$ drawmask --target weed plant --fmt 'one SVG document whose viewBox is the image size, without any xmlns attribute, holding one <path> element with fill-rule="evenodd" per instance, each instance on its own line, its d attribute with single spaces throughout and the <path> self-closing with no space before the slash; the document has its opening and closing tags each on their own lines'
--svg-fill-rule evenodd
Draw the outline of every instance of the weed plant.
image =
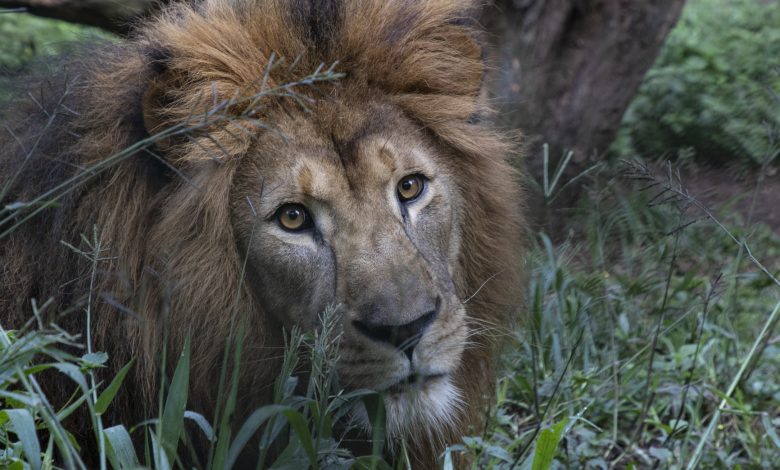
<svg viewBox="0 0 780 470">
<path fill-rule="evenodd" d="M 487 430 L 448 449 L 441 458 L 443 468 L 453 468 L 459 454 L 468 454 L 475 468 L 760 468 L 773 468 L 780 457 L 780 381 L 780 348 L 776 328 L 780 298 L 780 236 L 763 225 L 728 226 L 687 191 L 670 165 L 660 170 L 634 160 L 592 172 L 587 201 L 572 212 L 569 231 L 562 235 L 536 234 L 529 255 L 530 280 L 527 314 L 511 338 Z M 256 468 L 391 468 L 381 456 L 381 435 L 374 440 L 374 455 L 355 458 L 332 430 L 336 422 L 349 422 L 350 411 L 361 402 L 371 410 L 375 430 L 380 433 L 383 422 L 378 397 L 368 391 L 342 392 L 332 366 L 338 359 L 338 335 L 333 331 L 334 311 L 323 315 L 323 329 L 315 335 L 292 331 L 288 337 L 283 369 L 275 384 L 274 403 L 250 413 L 234 435 L 228 424 L 236 399 L 235 376 L 224 378 L 221 406 L 214 416 L 201 416 L 186 409 L 189 354 L 186 346 L 172 376 L 162 391 L 158 417 L 143 423 L 102 423 L 100 418 L 123 383 L 125 368 L 108 384 L 93 383 L 90 371 L 106 362 L 105 354 L 89 350 L 88 342 L 33 319 L 25 329 L 0 332 L 0 397 L 5 401 L 0 417 L 0 464 L 15 468 L 84 468 L 76 443 L 62 421 L 80 407 L 88 407 L 97 439 L 103 439 L 100 461 L 105 468 L 180 468 L 195 455 L 184 427 L 196 430 L 211 446 L 208 461 L 196 463 L 196 468 L 232 468 L 245 445 L 259 445 L 261 456 Z M 36 383 L 36 374 L 54 368 L 74 390 L 73 398 L 63 409 L 54 409 Z M 237 323 L 225 361 L 241 366 L 243 328 Z M 84 238 L 84 256 L 100 256 L 98 240 Z M 145 449 L 133 448 L 131 436 L 144 435 Z M 297 385 L 302 374 L 312 374 L 303 394 Z M 402 446 L 396 468 L 406 468 Z M 75 347 L 84 349 L 84 355 L 68 353 Z M 557 186 L 548 182 L 550 198 Z"/>
<path fill-rule="evenodd" d="M 503 356 L 503 371 L 484 432 L 465 437 L 442 454 L 441 466 L 452 469 L 464 453 L 474 468 L 775 468 L 780 460 L 780 342 L 776 326 L 780 317 L 780 235 L 744 216 L 714 213 L 685 189 L 685 184 L 671 165 L 658 168 L 635 160 L 588 170 L 589 186 L 580 204 L 567 214 L 566 232 L 533 234 L 528 255 L 528 304 Z M 383 460 L 383 412 L 380 398 L 370 391 L 342 392 L 333 366 L 338 359 L 337 311 L 324 312 L 319 333 L 288 332 L 282 371 L 274 384 L 274 402 L 249 414 L 236 429 L 229 426 L 237 401 L 237 372 L 243 363 L 244 326 L 236 319 L 226 343 L 219 407 L 211 417 L 188 411 L 189 342 L 179 354 L 172 376 L 163 378 L 157 415 L 144 423 L 110 423 L 102 421 L 133 363 L 127 364 L 109 383 L 96 382 L 94 374 L 109 358 L 91 348 L 91 337 L 74 336 L 43 320 L 49 305 L 42 299 L 29 299 L 34 315 L 26 326 L 12 332 L 0 324 L 0 466 L 16 469 L 87 468 L 78 450 L 83 446 L 68 430 L 67 416 L 86 409 L 97 444 L 99 468 L 232 468 L 241 463 L 241 451 L 251 444 L 260 453 L 255 468 L 408 468 L 402 442 L 393 465 Z M 260 101 L 254 94 L 220 102 L 181 125 L 124 150 L 31 201 L 8 201 L 8 187 L 0 187 L 0 242 L 22 223 L 113 164 L 149 147 L 157 139 L 174 135 L 187 137 L 228 116 L 224 112 L 239 100 Z M 356 457 L 347 450 L 335 426 L 351 427 L 350 414 L 358 405 L 366 408 L 372 424 L 371 455 Z M 304 108 L 307 101 L 295 90 L 339 78 L 325 66 L 300 81 L 261 91 Z M 63 386 L 73 389 L 71 401 L 56 409 L 39 387 L 39 374 L 59 372 Z M 76 250 L 96 267 L 103 255 L 98 227 L 70 249 Z M 545 201 L 551 202 L 569 182 L 562 181 L 563 167 L 551 170 L 539 185 Z M 773 142 L 761 168 L 766 171 L 778 152 Z M 209 445 L 205 460 L 195 449 L 198 438 Z M 89 320 L 91 295 L 82 313 Z M 273 60 L 269 67 L 287 66 Z"/>
<path fill-rule="evenodd" d="M 567 233 L 555 236 L 539 232 L 531 249 L 528 312 L 504 358 L 504 369 L 488 431 L 449 450 L 468 453 L 479 468 L 775 468 L 780 460 L 780 347 L 777 326 L 780 316 L 780 235 L 765 226 L 752 224 L 733 213 L 715 214 L 688 191 L 670 163 L 658 169 L 636 160 L 596 169 L 582 203 L 571 213 Z"/>
<path fill-rule="evenodd" d="M 619 139 L 613 147 L 618 156 L 636 153 L 651 156 L 668 152 L 675 153 L 682 148 L 692 148 L 699 159 L 710 162 L 738 164 L 747 167 L 760 166 L 767 152 L 766 127 L 780 127 L 780 116 L 777 105 L 780 86 L 780 5 L 775 1 L 735 0 L 688 0 L 678 23 L 670 33 L 655 64 L 645 77 L 638 93 L 624 117 Z"/>
</svg>

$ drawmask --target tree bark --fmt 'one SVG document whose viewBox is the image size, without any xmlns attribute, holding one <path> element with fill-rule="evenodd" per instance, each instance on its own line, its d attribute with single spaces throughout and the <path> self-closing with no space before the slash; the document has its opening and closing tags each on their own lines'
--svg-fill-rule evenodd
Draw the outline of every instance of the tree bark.
<svg viewBox="0 0 780 470">
<path fill-rule="evenodd" d="M 541 144 L 549 143 L 551 160 L 555 162 L 568 150 L 574 151 L 572 171 L 579 171 L 600 158 L 614 140 L 624 112 L 663 45 L 666 36 L 679 17 L 684 0 L 495 0 L 483 12 L 482 21 L 489 31 L 492 44 L 491 59 L 497 66 L 488 79 L 504 124 L 524 130 L 528 146 L 527 166 L 531 174 L 537 177 L 542 174 Z"/>
<path fill-rule="evenodd" d="M 150 13 L 159 8 L 159 6 L 168 1 L 144 0 L 0 0 L 0 9 L 21 9 L 29 13 L 39 16 L 63 20 L 76 23 L 99 27 L 106 30 L 120 34 L 124 34 L 128 32 L 132 21 L 139 17 Z"/>
<path fill-rule="evenodd" d="M 542 174 L 541 143 L 549 143 L 553 164 L 568 150 L 574 151 L 573 165 L 569 167 L 569 177 L 600 158 L 614 139 L 623 115 L 647 71 L 653 63 L 668 33 L 679 17 L 685 0 L 492 0 L 483 11 L 481 20 L 489 32 L 489 60 L 497 66 L 487 78 L 490 90 L 497 102 L 501 121 L 508 126 L 521 129 L 526 135 L 528 170 L 537 178 Z M 33 14 L 96 26 L 121 34 L 126 33 L 135 18 L 149 14 L 171 0 L 0 0 L 0 8 L 23 8 Z"/>
</svg>

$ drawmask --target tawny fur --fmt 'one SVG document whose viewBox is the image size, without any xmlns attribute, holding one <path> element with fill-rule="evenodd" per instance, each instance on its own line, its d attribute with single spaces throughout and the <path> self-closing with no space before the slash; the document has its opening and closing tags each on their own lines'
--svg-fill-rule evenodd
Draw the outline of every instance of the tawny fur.
<svg viewBox="0 0 780 470">
<path fill-rule="evenodd" d="M 521 302 L 524 223 L 516 173 L 506 161 L 516 151 L 511 139 L 476 118 L 487 110 L 478 99 L 484 70 L 476 31 L 468 20 L 473 4 L 464 0 L 306 2 L 293 0 L 209 0 L 195 7 L 175 6 L 137 30 L 133 38 L 64 67 L 57 81 L 43 82 L 31 92 L 49 115 L 33 104 L 21 105 L 10 121 L 11 130 L 0 138 L 0 189 L 12 175 L 20 174 L 3 203 L 28 200 L 110 156 L 219 102 L 304 76 L 324 62 L 347 76 L 333 84 L 321 84 L 317 94 L 303 86 L 298 91 L 348 110 L 351 103 L 374 100 L 390 103 L 454 153 L 447 165 L 456 178 L 465 207 L 461 254 L 454 276 L 474 333 L 455 379 L 466 405 L 457 425 L 434 437 L 422 430 L 420 439 L 410 439 L 413 456 L 423 466 L 430 466 L 447 444 L 456 443 L 461 435 L 480 431 L 486 404 L 493 399 L 496 356 L 502 329 L 511 326 Z M 257 366 L 242 375 L 242 393 L 247 407 L 263 405 L 277 371 L 280 322 L 259 311 L 251 291 L 240 282 L 241 262 L 230 211 L 231 193 L 242 155 L 253 145 L 253 134 L 264 132 L 253 119 L 241 119 L 210 122 L 204 131 L 157 142 L 153 151 L 165 157 L 165 164 L 143 150 L 115 164 L 62 198 L 57 208 L 47 209 L 0 241 L 0 320 L 5 328 L 21 325 L 30 318 L 30 298 L 55 300 L 49 309 L 68 330 L 84 333 L 83 306 L 90 301 L 93 311 L 92 335 L 98 349 L 108 351 L 112 361 L 104 377 L 110 377 L 132 357 L 138 358 L 131 381 L 110 417 L 115 422 L 137 421 L 155 409 L 163 324 L 168 324 L 168 352 L 175 357 L 188 331 L 193 335 L 191 407 L 205 411 L 214 406 L 215 381 L 234 309 L 248 325 L 247 362 Z M 59 243 L 61 239 L 77 245 L 81 233 L 90 236 L 96 226 L 107 258 L 99 263 L 98 283 L 89 295 L 90 263 Z M 300 60 L 294 71 L 276 71 L 261 83 L 272 56 Z M 283 103 L 270 97 L 258 105 L 254 120 L 278 112 Z M 246 118 L 247 110 L 238 103 L 229 112 Z M 332 3 L 340 12 L 334 15 L 326 11 Z M 56 113 L 53 125 L 46 125 L 51 113 Z M 0 234 L 14 224 L 0 225 Z"/>
</svg>

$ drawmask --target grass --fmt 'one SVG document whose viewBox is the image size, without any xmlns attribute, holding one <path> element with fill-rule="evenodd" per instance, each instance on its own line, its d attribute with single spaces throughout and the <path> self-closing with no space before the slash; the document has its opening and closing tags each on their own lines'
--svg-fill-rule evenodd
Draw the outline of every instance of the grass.
<svg viewBox="0 0 780 470">
<path fill-rule="evenodd" d="M 684 468 L 697 462 L 700 468 L 771 468 L 780 458 L 780 337 L 775 329 L 780 299 L 780 237 L 764 226 L 742 224 L 734 213 L 723 214 L 732 222 L 723 222 L 687 192 L 670 166 L 657 171 L 637 161 L 592 170 L 587 202 L 570 213 L 564 237 L 536 233 L 529 256 L 530 277 L 528 311 L 503 358 L 504 367 L 487 431 L 478 436 L 467 436 L 441 458 L 445 469 L 459 452 L 471 455 L 475 468 Z M 209 418 L 186 411 L 187 349 L 165 390 L 158 417 L 146 423 L 101 423 L 100 417 L 122 380 L 121 374 L 110 384 L 95 384 L 89 371 L 104 364 L 106 357 L 63 331 L 33 321 L 25 330 L 0 333 L 0 397 L 6 402 L 0 417 L 0 465 L 12 468 L 51 468 L 56 449 L 66 467 L 84 467 L 62 419 L 80 406 L 90 408 L 96 439 L 105 436 L 100 458 L 104 468 L 177 467 L 193 452 L 182 431 L 185 422 L 194 423 L 213 448 L 209 462 L 200 462 L 199 468 L 228 468 L 253 433 L 260 432 L 264 450 L 276 449 L 279 460 L 257 466 L 389 468 L 379 456 L 354 458 L 331 432 L 331 426 L 361 399 L 372 404 L 369 392 L 342 393 L 332 369 L 337 356 L 338 335 L 326 331 L 316 337 L 295 331 L 290 334 L 284 368 L 275 385 L 275 403 L 252 413 L 234 435 L 219 414 Z M 35 376 L 50 368 L 59 370 L 74 389 L 73 400 L 63 409 L 53 409 L 37 384 Z M 304 396 L 293 395 L 297 357 L 307 356 L 314 377 Z M 237 325 L 228 362 L 241 363 L 241 326 Z M 223 416 L 227 416 L 236 394 L 233 378 L 226 377 Z M 135 434 L 146 435 L 146 448 L 138 452 L 128 443 Z M 98 240 L 85 240 L 85 256 L 100 256 Z M 79 357 L 65 352 L 80 344 L 85 354 Z M 556 186 L 548 184 L 550 199 Z"/>
<path fill-rule="evenodd" d="M 780 458 L 779 420 L 780 350 L 776 328 L 780 296 L 780 236 L 762 225 L 729 226 L 688 193 L 671 168 L 655 175 L 646 165 L 633 162 L 616 165 L 628 171 L 617 175 L 614 167 L 601 170 L 588 190 L 585 201 L 568 220 L 566 236 L 554 241 L 544 233 L 537 234 L 532 254 L 528 320 L 517 332 L 514 345 L 505 356 L 505 375 L 501 378 L 491 432 L 470 450 L 483 467 L 513 468 L 509 461 L 530 464 L 546 429 L 555 434 L 564 429 L 554 465 L 565 468 L 693 468 L 697 464 L 702 468 L 772 468 Z"/>
<path fill-rule="evenodd" d="M 96 28 L 81 26 L 62 21 L 52 20 L 0 9 L 0 37 L 4 38 L 0 52 L 0 76 L 4 73 L 16 73 L 23 69 L 38 57 L 42 57 L 65 53 L 73 50 L 75 41 L 87 38 L 97 38 L 108 39 L 110 35 Z"/>
<path fill-rule="evenodd" d="M 714 213 L 688 191 L 672 165 L 631 161 L 590 168 L 580 181 L 589 180 L 580 204 L 566 213 L 564 229 L 534 234 L 528 256 L 528 303 L 522 324 L 517 327 L 502 358 L 503 368 L 486 430 L 450 447 L 441 457 L 442 468 L 452 468 L 459 454 L 469 454 L 474 468 L 526 469 L 567 468 L 774 468 L 780 457 L 780 338 L 777 328 L 780 300 L 780 235 L 753 221 L 750 214 Z M 195 457 L 194 448 L 205 442 L 209 449 L 206 461 L 194 462 L 197 468 L 230 468 L 246 445 L 259 445 L 261 456 L 256 468 L 392 468 L 381 456 L 383 411 L 376 395 L 366 391 L 347 393 L 340 390 L 333 366 L 338 357 L 338 336 L 330 312 L 323 313 L 324 330 L 317 335 L 289 331 L 283 369 L 274 385 L 274 403 L 253 412 L 235 429 L 227 425 L 237 398 L 235 375 L 222 377 L 220 408 L 210 417 L 187 410 L 189 352 L 185 346 L 172 377 L 163 377 L 157 416 L 145 423 L 111 423 L 102 421 L 132 362 L 108 383 L 97 383 L 92 372 L 107 362 L 106 354 L 91 349 L 91 337 L 76 337 L 40 320 L 48 305 L 33 303 L 36 315 L 27 326 L 13 332 L 0 328 L 0 468 L 86 468 L 66 418 L 80 409 L 88 409 L 100 468 L 178 468 Z M 372 441 L 373 456 L 355 457 L 331 429 L 360 402 L 368 408 L 377 432 Z M 0 209 L 0 223 L 17 223 L 111 164 L 133 153 L 131 148 L 28 205 Z M 53 371 L 62 375 L 62 386 L 73 390 L 70 402 L 55 409 L 42 390 L 37 377 Z M 538 189 L 550 205 L 571 181 L 561 181 L 562 170 L 546 168 Z M 234 374 L 242 361 L 242 325 L 236 322 L 223 361 Z M 80 247 L 72 247 L 96 266 L 102 251 L 97 233 L 85 234 Z M 296 394 L 297 373 L 303 366 L 312 373 L 305 393 Z M 334 78 L 327 71 L 309 76 L 312 82 Z M 761 178 L 777 155 L 776 149 L 764 161 Z M 395 467 L 407 467 L 402 445 Z M 169 132 L 190 132 L 196 124 Z M 133 447 L 133 437 L 145 445 Z"/>
<path fill-rule="evenodd" d="M 91 370 L 102 365 L 107 357 L 88 353 L 79 358 L 64 352 L 62 348 L 82 346 L 73 337 L 55 328 L 34 328 L 18 332 L 1 331 L 0 395 L 7 405 L 0 414 L 0 464 L 3 468 L 53 468 L 55 459 L 66 468 L 87 468 L 77 450 L 78 445 L 62 423 L 79 406 L 88 406 L 100 452 L 96 460 L 102 468 L 156 468 L 182 468 L 182 458 L 196 458 L 193 443 L 184 433 L 185 422 L 191 421 L 197 425 L 210 448 L 208 462 L 196 462 L 196 468 L 232 468 L 252 436 L 258 433 L 262 454 L 256 468 L 263 468 L 264 464 L 294 468 L 364 464 L 369 468 L 373 461 L 371 457 L 355 459 L 348 451 L 340 448 L 331 431 L 331 424 L 341 418 L 362 399 L 377 403 L 375 394 L 365 391 L 345 393 L 335 388 L 334 364 L 337 357 L 339 335 L 333 329 L 334 317 L 327 312 L 323 318 L 323 330 L 314 336 L 292 330 L 286 350 L 283 369 L 276 381 L 274 403 L 257 410 L 246 419 L 233 437 L 228 419 L 218 417 L 230 415 L 237 396 L 237 383 L 234 376 L 228 383 L 224 408 L 218 410 L 212 425 L 204 416 L 186 410 L 189 360 L 189 340 L 185 345 L 167 389 L 162 393 L 159 417 L 131 427 L 119 424 L 103 429 L 100 416 L 109 406 L 131 364 L 122 369 L 107 387 L 88 386 Z M 60 410 L 54 410 L 34 377 L 47 369 L 56 369 L 74 383 L 74 400 Z M 305 396 L 292 395 L 297 381 L 296 368 L 300 357 L 307 357 L 311 366 L 310 382 Z M 240 362 L 242 329 L 239 325 L 232 343 L 232 361 Z M 140 458 L 130 436 L 141 434 L 146 444 Z M 274 460 L 263 459 L 269 448 L 282 450 Z"/>
</svg>

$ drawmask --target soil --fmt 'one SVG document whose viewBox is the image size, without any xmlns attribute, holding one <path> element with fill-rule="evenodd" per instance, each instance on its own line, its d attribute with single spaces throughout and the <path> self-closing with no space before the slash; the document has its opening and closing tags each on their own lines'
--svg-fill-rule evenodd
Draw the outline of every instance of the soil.
<svg viewBox="0 0 780 470">
<path fill-rule="evenodd" d="M 760 174 L 756 172 L 747 172 L 731 168 L 688 167 L 681 171 L 682 184 L 692 196 L 704 203 L 715 215 L 726 220 L 733 219 L 733 213 L 739 214 L 741 223 L 748 224 L 762 223 L 768 225 L 776 233 L 780 234 L 780 169 L 772 166 L 766 170 L 763 179 L 759 184 Z M 752 203 L 755 196 L 755 204 Z"/>
</svg>

